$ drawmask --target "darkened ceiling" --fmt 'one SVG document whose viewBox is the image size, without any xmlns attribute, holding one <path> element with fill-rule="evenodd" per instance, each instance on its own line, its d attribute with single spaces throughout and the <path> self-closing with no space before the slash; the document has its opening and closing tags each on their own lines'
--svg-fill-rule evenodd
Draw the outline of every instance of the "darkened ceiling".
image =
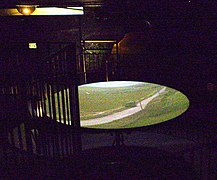
<svg viewBox="0 0 217 180">
<path fill-rule="evenodd" d="M 141 13 L 150 16 L 176 16 L 181 17 L 190 14 L 191 18 L 193 14 L 193 16 L 216 16 L 217 1 L 209 0 L 0 0 L 0 8 L 13 7 L 18 4 L 32 4 L 42 6 L 75 6 L 94 7 L 92 8 L 100 7 L 101 11 L 113 13 L 121 12 L 127 14 L 133 14 L 137 13 L 137 15 Z"/>
<path fill-rule="evenodd" d="M 185 37 L 176 34 L 181 33 L 187 36 L 197 34 L 194 32 L 200 32 L 199 37 L 207 40 L 209 36 L 211 40 L 216 35 L 217 19 L 217 1 L 203 0 L 127 0 L 31 0 L 27 1 L 9 0 L 2 0 L 0 3 L 0 8 L 4 8 L 6 6 L 18 4 L 26 2 L 43 6 L 67 6 L 71 5 L 76 6 L 85 6 L 85 13 L 82 19 L 82 24 L 83 30 L 87 36 L 101 32 L 107 33 L 108 32 L 118 32 L 117 27 L 122 33 L 138 30 L 143 31 L 146 27 L 146 19 L 152 24 L 153 29 L 160 38 L 169 36 Z M 48 29 L 49 32 L 57 30 L 71 33 L 71 29 L 78 26 L 73 17 L 60 17 L 56 18 L 50 17 L 17 17 L 0 17 L 0 22 L 1 28 L 1 32 L 4 33 L 11 29 L 15 32 L 20 31 L 27 31 L 25 27 L 29 24 L 36 26 L 37 32 L 43 32 L 44 29 Z M 31 22 L 30 19 L 34 19 Z"/>
<path fill-rule="evenodd" d="M 72 5 L 76 6 L 93 5 L 99 5 L 103 4 L 104 0 L 4 0 L 0 2 L 1 7 L 2 6 L 13 6 L 19 4 L 28 4 L 33 5 L 50 6 L 57 6 Z"/>
</svg>

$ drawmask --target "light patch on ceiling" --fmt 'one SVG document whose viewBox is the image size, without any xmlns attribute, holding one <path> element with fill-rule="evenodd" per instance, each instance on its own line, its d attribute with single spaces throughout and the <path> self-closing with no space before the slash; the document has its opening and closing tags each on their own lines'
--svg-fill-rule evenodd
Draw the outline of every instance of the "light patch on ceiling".
<svg viewBox="0 0 217 180">
<path fill-rule="evenodd" d="M 113 43 L 118 41 L 114 40 L 84 40 L 85 43 L 108 43 L 113 42 Z"/>
<path fill-rule="evenodd" d="M 49 16 L 56 15 L 83 15 L 84 13 L 83 7 L 69 7 L 65 8 L 55 7 L 37 7 L 33 13 L 32 12 L 31 16 L 36 16 L 51 15 Z M 22 14 L 18 12 L 17 8 L 11 8 L 9 9 L 0 9 L 0 16 L 23 16 Z"/>
</svg>

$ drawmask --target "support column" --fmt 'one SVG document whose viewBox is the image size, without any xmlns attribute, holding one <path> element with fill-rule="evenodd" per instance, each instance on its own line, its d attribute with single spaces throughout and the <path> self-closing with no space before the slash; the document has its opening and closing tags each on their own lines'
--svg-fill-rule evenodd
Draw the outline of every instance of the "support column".
<svg viewBox="0 0 217 180">
<path fill-rule="evenodd" d="M 68 47 L 67 55 L 68 67 L 68 72 L 67 81 L 69 89 L 69 95 L 71 120 L 72 123 L 71 123 L 73 130 L 74 128 L 73 135 L 73 140 L 74 154 L 78 154 L 81 152 L 82 148 L 81 138 L 80 119 L 79 100 L 78 90 L 78 86 L 79 82 L 77 70 L 76 55 L 76 48 L 75 44 L 73 45 Z"/>
</svg>

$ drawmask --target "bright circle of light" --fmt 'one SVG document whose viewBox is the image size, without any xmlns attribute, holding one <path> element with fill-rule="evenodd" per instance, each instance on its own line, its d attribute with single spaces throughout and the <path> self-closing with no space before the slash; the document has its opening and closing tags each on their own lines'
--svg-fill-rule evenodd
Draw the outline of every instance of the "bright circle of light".
<svg viewBox="0 0 217 180">
<path fill-rule="evenodd" d="M 28 8 L 24 8 L 23 11 L 23 13 L 27 15 L 30 14 L 30 9 Z"/>
</svg>

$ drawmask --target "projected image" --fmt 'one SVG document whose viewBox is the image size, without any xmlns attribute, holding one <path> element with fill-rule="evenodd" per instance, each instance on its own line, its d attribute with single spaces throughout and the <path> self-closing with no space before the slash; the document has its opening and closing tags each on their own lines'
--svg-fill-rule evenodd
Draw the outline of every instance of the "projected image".
<svg viewBox="0 0 217 180">
<path fill-rule="evenodd" d="M 111 82 L 106 82 L 94 83 L 80 86 L 79 89 L 80 113 L 81 122 L 81 126 L 89 128 L 112 129 L 132 128 L 146 126 L 160 123 L 174 118 L 182 114 L 188 109 L 189 105 L 189 101 L 187 97 L 179 91 L 163 86 L 155 84 L 139 82 L 127 81 L 115 81 Z"/>
</svg>

